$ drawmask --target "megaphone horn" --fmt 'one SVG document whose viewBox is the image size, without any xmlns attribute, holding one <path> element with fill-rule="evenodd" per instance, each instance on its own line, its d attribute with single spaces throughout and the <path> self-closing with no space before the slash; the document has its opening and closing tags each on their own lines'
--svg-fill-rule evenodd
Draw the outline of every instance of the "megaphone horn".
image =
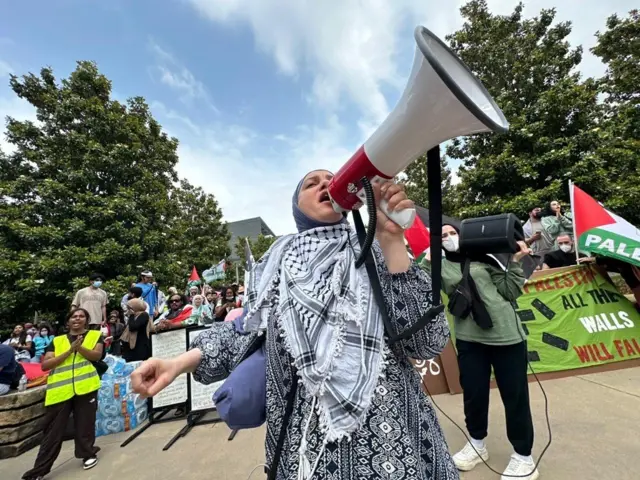
<svg viewBox="0 0 640 480">
<path fill-rule="evenodd" d="M 359 208 L 365 200 L 362 182 L 363 176 L 376 183 L 393 178 L 413 161 L 429 150 L 452 138 L 485 132 L 504 132 L 508 130 L 508 122 L 486 89 L 456 54 L 443 42 L 425 27 L 418 26 L 414 34 L 417 44 L 413 66 L 406 88 L 395 108 L 380 126 L 336 174 L 330 183 L 328 190 L 334 209 L 340 213 Z M 389 212 L 383 201 L 380 207 L 388 217 L 403 228 L 407 228 L 413 223 L 416 213 L 414 209 Z"/>
</svg>

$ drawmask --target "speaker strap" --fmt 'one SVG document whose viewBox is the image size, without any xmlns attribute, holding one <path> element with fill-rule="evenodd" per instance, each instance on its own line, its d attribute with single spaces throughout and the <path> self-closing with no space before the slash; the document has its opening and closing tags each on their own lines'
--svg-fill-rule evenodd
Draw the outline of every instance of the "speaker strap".
<svg viewBox="0 0 640 480">
<path fill-rule="evenodd" d="M 466 258 L 463 265 L 461 266 L 462 278 L 462 282 L 466 284 L 466 282 L 467 284 L 469 279 L 470 265 L 471 262 L 469 258 Z"/>
<path fill-rule="evenodd" d="M 393 342 L 409 338 L 422 329 L 445 310 L 441 301 L 442 223 L 442 197 L 440 155 L 440 149 L 439 145 L 427 151 L 427 171 L 429 211 L 429 220 L 431 263 L 432 295 L 432 307 L 413 325 L 391 340 Z"/>
<path fill-rule="evenodd" d="M 442 259 L 442 198 L 440 154 L 440 145 L 434 147 L 427 152 L 428 199 L 430 242 L 431 272 L 432 284 L 432 304 L 434 308 L 441 304 L 441 281 Z"/>
</svg>

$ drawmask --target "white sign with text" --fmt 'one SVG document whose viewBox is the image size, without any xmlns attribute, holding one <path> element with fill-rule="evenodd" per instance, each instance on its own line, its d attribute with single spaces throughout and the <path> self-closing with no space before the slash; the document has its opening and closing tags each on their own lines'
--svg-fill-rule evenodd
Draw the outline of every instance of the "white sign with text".
<svg viewBox="0 0 640 480">
<path fill-rule="evenodd" d="M 184 329 L 179 329 L 152 335 L 151 339 L 152 349 L 152 356 L 156 358 L 167 359 L 175 358 L 183 353 L 187 350 L 186 339 L 187 331 Z M 153 397 L 152 404 L 154 409 L 185 403 L 188 399 L 187 374 L 182 374 L 175 379 L 172 383 Z"/>
<path fill-rule="evenodd" d="M 213 401 L 213 396 L 216 391 L 224 382 L 224 380 L 209 385 L 205 385 L 198 382 L 191 375 L 190 379 L 191 411 L 207 410 L 215 408 L 215 404 Z M 203 332 L 206 329 L 202 329 L 198 330 L 189 331 L 189 344 L 191 344 L 199 334 Z"/>
</svg>

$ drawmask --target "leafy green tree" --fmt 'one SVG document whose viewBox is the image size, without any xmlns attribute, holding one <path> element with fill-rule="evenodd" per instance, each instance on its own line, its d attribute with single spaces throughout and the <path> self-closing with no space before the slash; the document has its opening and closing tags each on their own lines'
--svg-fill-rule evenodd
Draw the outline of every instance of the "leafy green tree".
<svg viewBox="0 0 640 480">
<path fill-rule="evenodd" d="M 615 15 L 610 16 L 606 22 L 607 31 L 596 33 L 598 42 L 591 51 L 600 58 L 607 68 L 604 76 L 599 79 L 599 86 L 604 98 L 601 112 L 602 116 L 598 130 L 599 140 L 595 155 L 608 165 L 608 181 L 604 185 L 609 188 L 606 193 L 606 205 L 636 225 L 640 225 L 640 183 L 637 179 L 640 168 L 640 80 L 640 14 L 639 10 L 632 10 L 626 18 L 622 19 Z"/>
<path fill-rule="evenodd" d="M 89 273 L 96 271 L 106 276 L 105 289 L 109 292 L 112 306 L 117 306 L 121 297 L 142 269 L 151 268 L 161 284 L 181 284 L 188 276 L 193 258 L 204 264 L 203 255 L 225 255 L 228 232 L 220 223 L 220 213 L 213 197 L 183 182 L 177 186 L 177 140 L 166 135 L 151 114 L 143 97 L 131 98 L 124 104 L 111 99 L 111 82 L 90 62 L 79 62 L 75 71 L 58 84 L 50 68 L 43 68 L 39 75 L 11 76 L 10 83 L 13 91 L 36 108 L 37 122 L 21 121 L 7 117 L 7 139 L 16 149 L 10 153 L 0 153 L 0 322 L 13 323 L 30 319 L 37 310 L 41 319 L 59 320 L 68 309 L 75 289 L 87 285 Z M 188 221 L 197 217 L 199 222 Z"/>
<path fill-rule="evenodd" d="M 222 213 L 214 196 L 206 193 L 199 187 L 193 186 L 183 179 L 180 183 L 179 187 L 173 188 L 170 194 L 171 221 L 166 222 L 166 235 L 170 237 L 170 253 L 180 259 L 184 259 L 197 269 L 200 273 L 229 254 L 228 242 L 229 238 L 228 230 L 222 220 Z"/>
<path fill-rule="evenodd" d="M 606 95 L 605 102 L 616 112 L 622 112 L 640 104 L 640 84 L 638 80 L 640 76 L 640 10 L 632 10 L 626 18 L 622 19 L 614 14 L 606 20 L 607 31 L 595 33 L 598 40 L 597 45 L 590 50 L 599 57 L 607 67 L 606 73 L 600 81 L 602 90 Z M 640 126 L 634 123 L 628 126 L 638 139 Z M 634 117 L 637 122 L 640 115 L 636 107 Z"/>
<path fill-rule="evenodd" d="M 571 22 L 554 23 L 555 9 L 543 10 L 534 18 L 523 18 L 523 4 L 519 4 L 510 15 L 495 15 L 490 12 L 486 0 L 472 0 L 460 8 L 464 23 L 461 29 L 446 38 L 451 46 L 482 81 L 503 111 L 511 126 L 507 134 L 478 135 L 455 140 L 447 151 L 449 156 L 464 162 L 460 171 L 461 183 L 456 186 L 457 214 L 464 217 L 484 215 L 511 211 L 522 216 L 533 206 L 557 199 L 568 202 L 567 180 L 571 179 L 597 195 L 609 167 L 592 154 L 597 143 L 598 94 L 597 83 L 590 78 L 583 82 L 576 70 L 582 58 L 582 47 L 571 48 L 567 39 L 571 31 Z"/>
<path fill-rule="evenodd" d="M 412 163 L 404 170 L 403 175 L 400 180 L 405 186 L 407 196 L 418 205 L 428 208 L 428 183 L 426 154 L 421 157 Z M 441 155 L 441 181 L 443 210 L 444 214 L 448 214 L 452 212 L 454 207 L 454 202 L 452 196 L 452 186 L 451 169 L 448 167 L 446 155 Z"/>
</svg>

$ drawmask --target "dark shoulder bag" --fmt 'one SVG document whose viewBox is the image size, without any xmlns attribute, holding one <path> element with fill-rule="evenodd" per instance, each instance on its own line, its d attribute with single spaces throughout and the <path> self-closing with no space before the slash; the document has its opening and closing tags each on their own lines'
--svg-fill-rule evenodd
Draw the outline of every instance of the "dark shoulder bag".
<svg viewBox="0 0 640 480">
<path fill-rule="evenodd" d="M 472 309 L 472 295 L 468 284 L 470 264 L 470 260 L 466 259 L 463 265 L 461 265 L 462 271 L 462 278 L 455 290 L 449 297 L 448 308 L 449 312 L 456 318 L 465 318 L 469 316 Z"/>
<path fill-rule="evenodd" d="M 102 356 L 99 360 L 91 362 L 98 374 L 99 378 L 103 378 L 102 377 L 108 370 L 108 364 L 103 360 L 106 356 L 106 347 L 104 343 L 103 344 L 103 349 Z"/>
</svg>

